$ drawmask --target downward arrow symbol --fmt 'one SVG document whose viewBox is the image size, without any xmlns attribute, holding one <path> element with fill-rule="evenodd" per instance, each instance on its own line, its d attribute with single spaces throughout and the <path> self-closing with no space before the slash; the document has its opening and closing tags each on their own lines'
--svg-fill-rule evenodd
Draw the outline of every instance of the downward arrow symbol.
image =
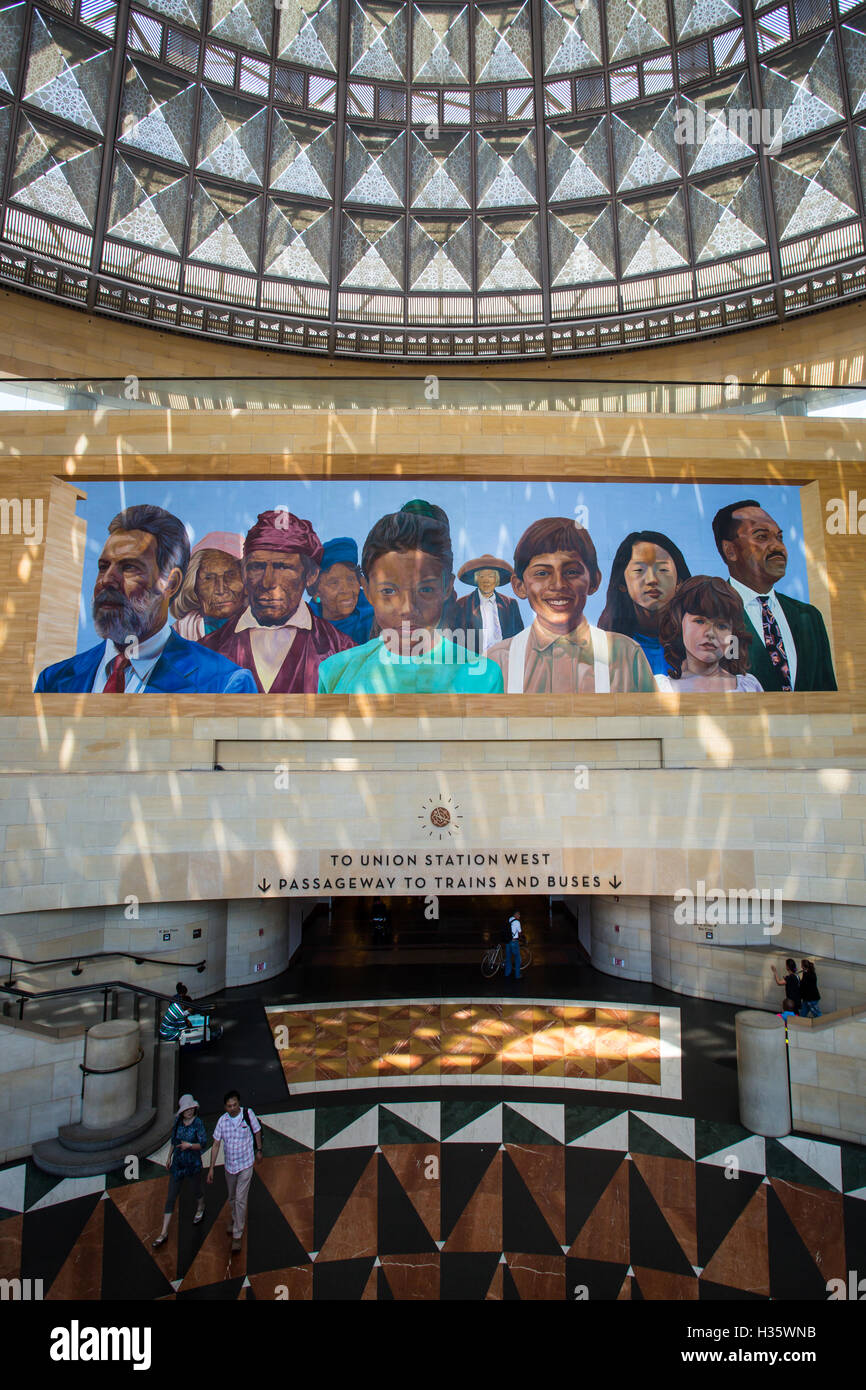
<svg viewBox="0 0 866 1390">
<path fill-rule="evenodd" d="M 271 884 L 266 880 L 265 875 L 260 883 L 256 885 L 263 893 L 267 892 L 271 888 Z"/>
<path fill-rule="evenodd" d="M 609 881 L 610 886 L 615 889 L 622 885 L 622 880 L 618 880 L 615 872 L 613 879 Z"/>
</svg>

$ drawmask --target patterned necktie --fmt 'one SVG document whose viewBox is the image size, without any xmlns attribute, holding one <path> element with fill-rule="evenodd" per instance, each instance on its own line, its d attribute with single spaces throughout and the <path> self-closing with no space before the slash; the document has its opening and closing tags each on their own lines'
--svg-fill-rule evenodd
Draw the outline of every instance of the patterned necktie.
<svg viewBox="0 0 866 1390">
<path fill-rule="evenodd" d="M 792 691 L 789 666 L 779 626 L 769 606 L 769 596 L 758 595 L 762 610 L 762 618 L 766 649 L 771 662 L 778 672 L 781 678 L 781 690 L 788 692 Z"/>
<path fill-rule="evenodd" d="M 103 693 L 125 693 L 125 672 L 131 666 L 128 658 L 122 654 L 118 654 L 113 660 L 109 669 L 109 673 Z"/>
</svg>

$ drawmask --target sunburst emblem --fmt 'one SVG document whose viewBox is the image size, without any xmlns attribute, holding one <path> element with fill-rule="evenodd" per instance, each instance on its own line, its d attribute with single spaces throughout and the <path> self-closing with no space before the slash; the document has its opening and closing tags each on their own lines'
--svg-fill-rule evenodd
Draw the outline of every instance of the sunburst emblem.
<svg viewBox="0 0 866 1390">
<path fill-rule="evenodd" d="M 462 821 L 459 805 L 453 802 L 452 797 L 428 797 L 418 817 L 430 838 L 435 838 L 440 841 L 451 838 L 460 830 Z"/>
</svg>

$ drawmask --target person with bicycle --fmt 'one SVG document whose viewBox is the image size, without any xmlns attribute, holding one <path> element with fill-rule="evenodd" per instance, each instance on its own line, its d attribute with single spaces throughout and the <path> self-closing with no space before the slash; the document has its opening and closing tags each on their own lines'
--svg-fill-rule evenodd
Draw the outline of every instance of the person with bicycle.
<svg viewBox="0 0 866 1390">
<path fill-rule="evenodd" d="M 521 915 L 519 910 L 515 910 L 510 916 L 501 936 L 505 966 L 504 973 L 506 978 L 510 977 L 513 963 L 515 974 L 515 980 L 521 980 L 521 966 L 520 945 L 524 938 L 522 932 Z"/>
</svg>

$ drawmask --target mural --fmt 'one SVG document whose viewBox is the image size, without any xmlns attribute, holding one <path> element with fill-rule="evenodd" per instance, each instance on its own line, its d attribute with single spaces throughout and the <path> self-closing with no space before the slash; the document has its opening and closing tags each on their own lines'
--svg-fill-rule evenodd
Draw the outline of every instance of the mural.
<svg viewBox="0 0 866 1390">
<path fill-rule="evenodd" d="M 797 488 L 519 481 L 428 481 L 414 499 L 402 480 L 89 483 L 86 503 L 87 545 L 77 654 L 40 672 L 37 692 L 149 693 L 349 693 L 578 694 L 668 691 L 758 693 L 837 689 L 828 637 L 820 611 L 809 602 L 799 494 Z"/>
</svg>

